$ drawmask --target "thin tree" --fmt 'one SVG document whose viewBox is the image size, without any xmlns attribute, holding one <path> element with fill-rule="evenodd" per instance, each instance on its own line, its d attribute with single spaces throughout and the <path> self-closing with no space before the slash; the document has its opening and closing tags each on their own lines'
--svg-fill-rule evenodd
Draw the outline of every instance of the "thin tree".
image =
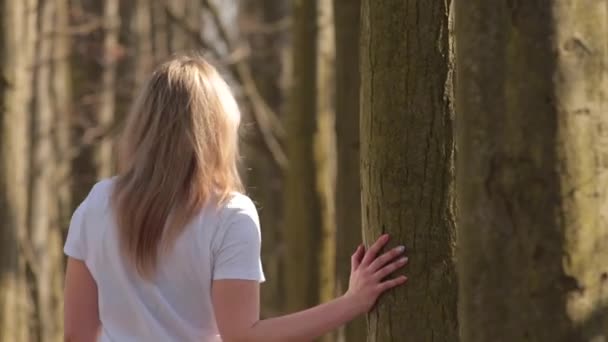
<svg viewBox="0 0 608 342">
<path fill-rule="evenodd" d="M 455 237 L 453 194 L 453 168 L 454 146 L 452 134 L 453 113 L 452 102 L 452 64 L 451 39 L 449 33 L 449 1 L 389 0 L 383 1 L 363 0 L 361 17 L 361 146 L 362 220 L 365 242 L 369 244 L 382 233 L 390 233 L 393 244 L 405 244 L 410 260 L 407 272 L 411 279 L 408 285 L 398 289 L 381 299 L 368 318 L 368 341 L 457 341 L 456 277 L 453 256 Z"/>
<path fill-rule="evenodd" d="M 267 281 L 261 289 L 261 312 L 264 317 L 272 317 L 284 312 L 283 262 L 285 249 L 282 241 L 283 205 L 282 192 L 283 176 L 282 171 L 275 161 L 248 107 L 245 107 L 243 122 L 245 140 L 244 153 L 246 170 L 244 174 L 248 190 L 256 201 L 259 211 L 263 245 L 262 260 L 267 277 Z M 285 100 L 285 88 L 283 82 L 285 71 L 284 60 L 288 39 L 288 31 L 285 24 L 289 11 L 288 0 L 249 0 L 241 2 L 239 20 L 241 35 L 246 39 L 250 53 L 248 60 L 256 86 L 270 108 L 276 113 L 283 111 Z"/>
<path fill-rule="evenodd" d="M 100 14 L 101 18 L 103 35 L 102 42 L 102 51 L 99 64 L 101 84 L 98 95 L 99 96 L 95 123 L 102 129 L 106 129 L 114 124 L 116 114 L 117 82 L 117 61 L 119 54 L 119 36 L 121 21 L 119 9 L 119 0 L 104 0 L 102 10 Z M 97 178 L 109 177 L 113 174 L 114 154 L 112 140 L 108 139 L 104 139 L 99 142 L 95 148 L 94 164 Z"/>
<path fill-rule="evenodd" d="M 335 294 L 336 231 L 335 212 L 336 170 L 335 103 L 335 38 L 333 4 L 333 0 L 318 0 L 317 17 L 317 36 L 316 40 L 317 48 L 317 76 L 316 83 L 317 101 L 316 105 L 317 127 L 314 139 L 315 171 L 317 175 L 316 186 L 321 206 L 322 233 L 319 241 L 320 263 L 319 295 L 322 302 L 328 301 L 334 298 Z"/>
<path fill-rule="evenodd" d="M 464 341 L 600 341 L 608 338 L 608 195 L 607 161 L 608 143 L 608 46 L 605 41 L 608 30 L 607 1 L 493 1 L 456 2 L 458 76 L 457 107 L 460 121 L 457 132 L 459 149 L 457 185 L 459 213 L 459 263 L 462 337 Z"/>
<path fill-rule="evenodd" d="M 286 119 L 287 123 L 286 128 L 287 132 L 286 151 L 289 163 L 285 178 L 285 230 L 286 254 L 285 263 L 286 309 L 292 312 L 317 304 L 320 299 L 319 291 L 320 277 L 320 245 L 322 230 L 321 203 L 317 189 L 317 176 L 314 152 L 314 138 L 317 128 L 317 91 L 317 22 L 318 0 L 293 2 L 292 28 L 293 32 L 292 71 L 292 83 L 289 96 L 289 108 Z"/>
</svg>

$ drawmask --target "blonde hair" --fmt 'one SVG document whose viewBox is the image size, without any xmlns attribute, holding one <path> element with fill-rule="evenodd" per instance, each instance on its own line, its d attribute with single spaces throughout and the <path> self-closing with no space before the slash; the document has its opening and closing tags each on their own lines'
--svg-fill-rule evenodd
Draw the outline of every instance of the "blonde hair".
<svg viewBox="0 0 608 342">
<path fill-rule="evenodd" d="M 226 201 L 232 192 L 244 190 L 237 169 L 238 151 L 238 129 L 240 118 L 238 106 L 228 86 L 214 67 L 200 57 L 178 56 L 164 63 L 155 70 L 133 106 L 118 144 L 118 164 L 119 172 L 113 192 L 112 200 L 123 250 L 142 276 L 150 276 L 154 272 L 159 255 L 169 247 L 192 219 L 213 196 L 220 203 Z"/>
</svg>

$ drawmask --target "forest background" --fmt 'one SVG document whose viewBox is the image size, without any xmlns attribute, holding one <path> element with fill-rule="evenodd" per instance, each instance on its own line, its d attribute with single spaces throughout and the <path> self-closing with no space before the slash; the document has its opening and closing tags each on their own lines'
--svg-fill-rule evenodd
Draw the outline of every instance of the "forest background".
<svg viewBox="0 0 608 342">
<path fill-rule="evenodd" d="M 262 287 L 262 317 L 269 317 L 303 309 L 342 294 L 347 288 L 351 254 L 361 241 L 368 244 L 384 231 L 392 236 L 391 245 L 405 244 L 410 260 L 408 285 L 384 295 L 370 314 L 323 338 L 329 341 L 533 341 L 602 342 L 608 338 L 608 0 L 423 0 L 0 0 L 0 341 L 62 341 L 64 257 L 62 248 L 71 214 L 97 180 L 114 175 L 114 144 L 131 102 L 155 65 L 178 53 L 199 54 L 213 62 L 231 84 L 243 112 L 241 173 L 259 210 L 263 237 L 262 257 L 267 280 Z"/>
</svg>

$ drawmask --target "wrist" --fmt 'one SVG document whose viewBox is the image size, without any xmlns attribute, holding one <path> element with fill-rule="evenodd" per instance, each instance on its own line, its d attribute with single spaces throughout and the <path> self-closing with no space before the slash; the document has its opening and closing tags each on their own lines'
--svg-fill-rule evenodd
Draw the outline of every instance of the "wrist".
<svg viewBox="0 0 608 342">
<path fill-rule="evenodd" d="M 353 318 L 366 313 L 365 307 L 360 299 L 354 294 L 347 292 L 339 298 L 344 301 L 345 311 L 349 312 L 352 317 Z"/>
</svg>

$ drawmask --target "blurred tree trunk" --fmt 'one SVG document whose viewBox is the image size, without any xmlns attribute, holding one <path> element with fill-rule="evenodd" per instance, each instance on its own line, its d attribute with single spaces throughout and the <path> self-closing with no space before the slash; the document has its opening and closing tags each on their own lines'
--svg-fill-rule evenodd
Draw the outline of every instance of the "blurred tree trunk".
<svg viewBox="0 0 608 342">
<path fill-rule="evenodd" d="M 103 1 L 85 0 L 71 3 L 72 27 L 89 27 L 74 36 L 74 50 L 71 64 L 75 103 L 73 128 L 75 133 L 72 143 L 77 151 L 72 164 L 73 168 L 72 175 L 74 184 L 72 188 L 74 203 L 80 203 L 97 180 L 111 176 L 114 170 L 114 156 L 112 136 L 116 122 L 117 100 L 120 90 L 118 79 L 118 60 L 124 55 L 119 39 L 121 23 L 120 0 Z"/>
<path fill-rule="evenodd" d="M 132 69 L 134 73 L 134 77 L 133 98 L 137 95 L 146 80 L 149 76 L 154 64 L 154 45 L 152 33 L 153 31 L 152 6 L 149 0 L 134 0 L 133 20 L 131 22 L 131 36 L 132 40 L 131 45 L 134 50 L 132 60 Z"/>
<path fill-rule="evenodd" d="M 166 7 L 164 1 L 158 0 L 146 0 L 150 3 L 151 17 L 151 23 L 153 42 L 153 47 L 155 62 L 158 63 L 168 57 L 170 53 L 168 28 L 169 24 L 166 12 Z"/>
<path fill-rule="evenodd" d="M 35 38 L 35 16 L 26 9 L 31 8 L 31 1 L 23 1 L 1 0 L 0 6 L 0 129 L 0 341 L 28 341 L 32 338 L 30 334 L 29 299 L 27 291 L 26 264 L 21 254 L 23 246 L 22 242 L 27 233 L 29 148 L 29 137 L 30 118 L 27 114 L 29 109 L 28 105 L 31 98 L 31 74 L 28 70 L 33 52 L 33 45 L 29 45 Z"/>
<path fill-rule="evenodd" d="M 183 21 L 181 24 L 175 23 L 171 23 L 168 30 L 169 42 L 169 48 L 172 53 L 180 52 L 183 53 L 191 53 L 197 50 L 197 42 L 191 38 L 184 29 L 184 25 L 189 28 L 195 29 L 199 33 L 202 27 L 202 0 L 165 0 L 166 2 L 167 9 Z M 226 0 L 222 0 L 222 2 L 226 2 Z"/>
<path fill-rule="evenodd" d="M 350 272 L 350 257 L 362 239 L 361 224 L 361 198 L 359 156 L 359 89 L 360 83 L 359 60 L 359 45 L 360 15 L 361 5 L 360 0 L 334 0 L 336 61 L 335 65 L 336 75 L 335 85 L 336 93 L 335 113 L 336 117 L 337 155 L 336 212 L 337 231 L 336 236 L 336 291 L 338 295 L 343 294 L 348 288 Z M 366 331 L 365 322 L 362 318 L 349 323 L 340 332 L 339 341 L 344 342 L 366 341 Z"/>
<path fill-rule="evenodd" d="M 3 256 L 1 300 L 0 337 L 8 341 L 62 341 L 63 289 L 63 256 L 62 252 L 63 226 L 67 222 L 70 203 L 69 184 L 64 179 L 69 170 L 68 156 L 70 87 L 68 67 L 68 8 L 66 0 L 31 0 L 24 2 L 2 2 L 3 24 L 2 35 L 2 129 L 1 140 L 2 156 L 0 164 L 7 166 L 0 169 L 3 204 L 0 209 L 3 225 Z"/>
<path fill-rule="evenodd" d="M 407 284 L 382 297 L 368 317 L 368 341 L 458 341 L 456 300 L 457 288 L 453 257 L 455 238 L 453 195 L 453 166 L 454 146 L 452 134 L 452 52 L 449 33 L 449 1 L 388 0 L 384 1 L 364 0 L 362 5 L 361 78 L 361 91 L 362 221 L 365 241 L 368 246 L 383 232 L 392 235 L 392 245 L 405 244 L 411 261 L 406 273 L 413 279 Z"/>
<path fill-rule="evenodd" d="M 68 185 L 58 178 L 69 161 L 65 156 L 69 131 L 67 126 L 70 99 L 67 26 L 68 20 L 68 7 L 67 0 L 38 0 L 38 38 L 35 45 L 36 57 L 33 64 L 34 78 L 31 86 L 34 92 L 30 130 L 31 148 L 31 162 L 29 171 L 30 203 L 28 224 L 30 231 L 28 236 L 31 240 L 33 259 L 29 261 L 31 289 L 34 307 L 34 325 L 38 341 L 63 341 L 63 266 L 64 260 L 62 250 L 64 224 L 67 220 L 66 213 L 69 203 L 63 203 Z"/>
<path fill-rule="evenodd" d="M 103 29 L 102 50 L 100 62 L 101 82 L 101 88 L 99 94 L 99 101 L 96 122 L 97 125 L 106 131 L 114 124 L 116 107 L 117 75 L 117 62 L 119 51 L 119 35 L 121 22 L 119 8 L 119 0 L 104 0 L 101 16 Z M 113 143 L 111 139 L 102 139 L 95 148 L 95 167 L 97 179 L 110 177 L 113 173 L 114 167 L 114 156 Z"/>
<path fill-rule="evenodd" d="M 286 129 L 287 131 L 286 151 L 289 163 L 285 178 L 285 234 L 286 250 L 285 267 L 286 305 L 288 311 L 300 310 L 318 303 L 320 299 L 319 289 L 320 277 L 322 226 L 322 207 L 317 189 L 318 176 L 314 152 L 314 140 L 317 128 L 317 24 L 318 0 L 296 1 L 293 4 L 292 28 L 293 32 L 292 69 L 292 76 Z"/>
<path fill-rule="evenodd" d="M 263 242 L 262 259 L 267 277 L 267 281 L 261 289 L 262 301 L 262 317 L 272 317 L 284 312 L 285 307 L 284 303 L 283 268 L 284 253 L 285 249 L 282 245 L 282 230 L 283 208 L 281 194 L 283 179 L 281 170 L 274 160 L 261 135 L 261 130 L 256 126 L 250 111 L 245 111 L 244 126 L 247 134 L 244 145 L 245 164 L 249 167 L 245 176 L 248 190 L 256 201 L 259 210 Z M 287 30 L 283 25 L 288 13 L 288 0 L 247 0 L 240 5 L 240 31 L 249 44 L 250 54 L 249 61 L 256 85 L 262 96 L 275 113 L 282 112 L 285 92 L 281 81 L 283 77 L 283 56 L 285 52 L 287 40 Z"/>
<path fill-rule="evenodd" d="M 457 106 L 462 124 L 458 126 L 459 155 L 457 188 L 459 192 L 459 262 L 462 336 L 464 341 L 603 341 L 608 339 L 608 174 L 606 169 L 608 164 L 608 46 L 605 41 L 608 30 L 608 8 L 605 1 L 498 1 L 490 3 L 483 1 L 456 2 L 457 21 L 459 70 L 458 75 Z"/>
<path fill-rule="evenodd" d="M 315 165 L 315 171 L 317 175 L 317 190 L 321 207 L 321 221 L 322 227 L 320 243 L 320 273 L 319 294 L 321 303 L 333 299 L 335 295 L 336 273 L 336 223 L 335 214 L 336 164 L 335 103 L 335 39 L 333 5 L 333 0 L 318 0 L 317 25 L 317 78 L 316 82 L 317 102 L 316 106 L 317 128 L 314 141 Z M 332 333 L 324 337 L 323 341 L 333 341 L 334 337 Z"/>
</svg>

